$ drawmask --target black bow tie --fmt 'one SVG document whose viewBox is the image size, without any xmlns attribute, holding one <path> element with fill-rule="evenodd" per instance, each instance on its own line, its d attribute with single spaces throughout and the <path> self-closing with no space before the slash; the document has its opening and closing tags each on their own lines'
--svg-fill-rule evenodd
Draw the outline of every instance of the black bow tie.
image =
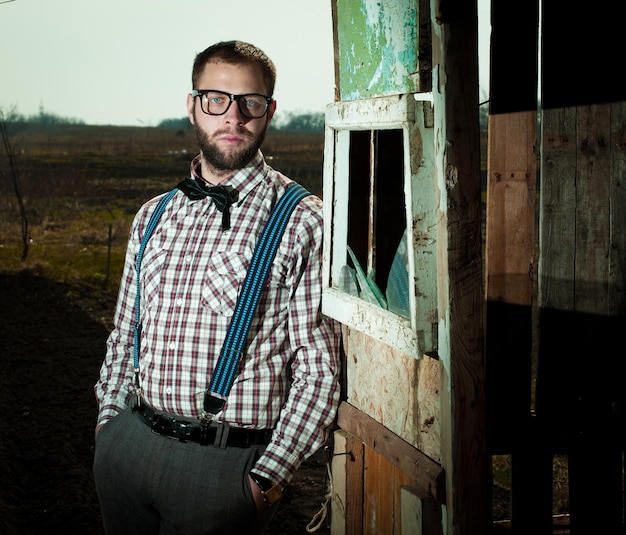
<svg viewBox="0 0 626 535">
<path fill-rule="evenodd" d="M 222 214 L 222 227 L 224 231 L 230 228 L 230 218 L 229 207 L 238 200 L 238 191 L 230 186 L 223 186 L 221 185 L 209 187 L 198 181 L 188 178 L 179 183 L 177 186 L 190 200 L 199 200 L 208 196 L 211 197 L 217 208 Z"/>
</svg>

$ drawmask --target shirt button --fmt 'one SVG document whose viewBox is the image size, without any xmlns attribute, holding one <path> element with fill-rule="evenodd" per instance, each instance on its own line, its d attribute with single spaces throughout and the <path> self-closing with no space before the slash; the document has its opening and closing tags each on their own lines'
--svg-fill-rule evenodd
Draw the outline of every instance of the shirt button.
<svg viewBox="0 0 626 535">
<path fill-rule="evenodd" d="M 169 387 L 167 388 L 166 389 L 166 394 L 170 395 L 172 393 L 172 389 L 173 388 Z"/>
<path fill-rule="evenodd" d="M 170 350 L 171 349 L 175 349 L 176 348 L 176 344 L 175 342 L 171 342 L 169 345 Z"/>
<path fill-rule="evenodd" d="M 182 298 L 178 298 L 176 302 L 178 306 L 181 306 L 183 302 Z"/>
<path fill-rule="evenodd" d="M 193 257 L 192 255 L 187 255 L 185 259 L 187 263 L 190 263 L 192 261 Z"/>
</svg>

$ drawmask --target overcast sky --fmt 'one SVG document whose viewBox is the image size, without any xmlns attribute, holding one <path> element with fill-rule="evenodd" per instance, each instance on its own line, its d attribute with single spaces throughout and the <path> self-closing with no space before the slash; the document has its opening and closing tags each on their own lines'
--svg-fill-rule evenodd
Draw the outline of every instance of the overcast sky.
<svg viewBox="0 0 626 535">
<path fill-rule="evenodd" d="M 331 0 L 238 0 L 231 2 L 208 0 L 16 0 L 9 2 L 0 0 L 0 109 L 6 111 L 16 108 L 21 115 L 34 115 L 40 110 L 67 118 L 79 119 L 89 124 L 156 125 L 163 119 L 180 118 L 186 115 L 186 95 L 190 89 L 190 73 L 195 54 L 217 41 L 235 39 L 248 41 L 262 48 L 276 64 L 278 74 L 275 95 L 279 112 L 323 112 L 327 104 L 333 102 L 334 82 Z"/>
</svg>

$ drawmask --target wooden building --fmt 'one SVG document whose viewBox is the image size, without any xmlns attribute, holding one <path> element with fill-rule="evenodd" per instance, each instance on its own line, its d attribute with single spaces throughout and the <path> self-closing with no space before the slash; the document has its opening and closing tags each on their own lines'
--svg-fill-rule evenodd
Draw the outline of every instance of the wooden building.
<svg viewBox="0 0 626 535">
<path fill-rule="evenodd" d="M 626 90 L 619 74 L 623 46 L 620 40 L 623 7 L 575 7 L 563 1 L 493 2 L 491 9 L 491 46 L 487 178 L 481 185 L 478 73 L 478 23 L 476 3 L 469 0 L 332 0 L 337 96 L 326 112 L 324 194 L 326 229 L 323 311 L 341 322 L 343 331 L 343 397 L 333 444 L 331 533 L 335 534 L 405 534 L 477 535 L 498 531 L 492 512 L 492 459 L 503 456 L 510 462 L 510 518 L 505 529 L 513 533 L 553 534 L 553 462 L 556 455 L 567 458 L 569 494 L 566 529 L 573 534 L 624 533 L 623 464 L 626 351 L 621 342 L 626 320 Z"/>
</svg>

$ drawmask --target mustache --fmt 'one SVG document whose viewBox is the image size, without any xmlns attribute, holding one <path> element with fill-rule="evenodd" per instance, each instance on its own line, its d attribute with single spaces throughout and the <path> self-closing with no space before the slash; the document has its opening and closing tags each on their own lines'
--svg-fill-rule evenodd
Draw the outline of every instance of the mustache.
<svg viewBox="0 0 626 535">
<path fill-rule="evenodd" d="M 244 127 L 238 126 L 230 128 L 226 128 L 214 131 L 212 135 L 213 137 L 217 137 L 221 135 L 236 135 L 248 138 L 253 137 L 252 133 Z"/>
</svg>

